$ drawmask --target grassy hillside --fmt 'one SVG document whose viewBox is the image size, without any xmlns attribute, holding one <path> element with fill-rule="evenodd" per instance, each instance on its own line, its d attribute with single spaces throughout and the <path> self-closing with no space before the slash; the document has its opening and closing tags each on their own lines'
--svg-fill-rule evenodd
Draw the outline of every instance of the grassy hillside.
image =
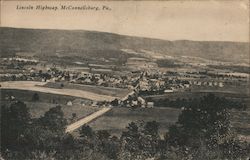
<svg viewBox="0 0 250 160">
<path fill-rule="evenodd" d="M 139 51 L 144 50 L 161 53 L 161 54 L 170 55 L 192 56 L 215 60 L 238 62 L 243 62 L 248 63 L 249 55 L 249 47 L 248 43 L 234 42 L 225 42 L 193 41 L 183 40 L 175 41 L 171 41 L 155 39 L 134 37 L 115 34 L 102 32 L 73 30 L 75 31 L 63 30 L 31 29 L 0 28 L 0 49 L 1 55 L 12 55 L 18 52 L 22 52 L 23 54 L 41 56 L 47 55 L 54 56 L 61 56 L 65 55 L 86 57 L 90 56 L 105 57 L 112 57 L 120 55 L 127 55 L 119 49 L 131 49 Z M 123 58 L 122 56 L 117 58 Z"/>
</svg>

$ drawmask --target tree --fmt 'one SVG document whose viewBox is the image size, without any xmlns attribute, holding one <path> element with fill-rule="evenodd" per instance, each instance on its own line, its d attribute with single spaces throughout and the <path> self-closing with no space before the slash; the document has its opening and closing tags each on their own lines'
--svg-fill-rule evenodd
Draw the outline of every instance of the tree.
<svg viewBox="0 0 250 160">
<path fill-rule="evenodd" d="M 111 102 L 111 105 L 114 106 L 118 106 L 119 104 L 119 102 L 117 98 Z"/>
<path fill-rule="evenodd" d="M 63 82 L 62 84 L 61 82 L 60 87 L 63 88 L 64 86 Z"/>
<path fill-rule="evenodd" d="M 48 129 L 52 131 L 59 133 L 57 134 L 64 133 L 66 127 L 67 121 L 64 117 L 64 114 L 61 108 L 61 106 L 57 106 L 52 108 L 44 114 L 44 116 L 40 118 L 38 123 L 46 129 Z"/>
<path fill-rule="evenodd" d="M 32 97 L 32 101 L 39 101 L 39 95 L 36 93 L 34 93 Z"/>
<path fill-rule="evenodd" d="M 103 154 L 107 155 L 108 158 L 113 159 L 117 159 L 117 156 L 120 149 L 120 144 L 118 140 L 117 142 L 117 138 L 113 137 L 111 139 L 110 135 L 111 136 L 109 132 L 106 130 L 99 130 L 101 131 L 97 131 L 97 136 L 98 140 L 96 145 L 98 145 L 98 150 L 102 152 Z"/>
<path fill-rule="evenodd" d="M 121 138 L 122 144 L 123 142 L 124 149 L 129 151 L 130 152 L 134 153 L 138 153 L 140 149 L 139 150 L 140 146 L 140 141 L 139 141 L 141 134 L 140 136 L 139 129 L 136 123 L 132 122 L 130 123 L 129 123 L 127 127 L 126 126 L 127 130 L 128 131 L 123 132 Z"/>
<path fill-rule="evenodd" d="M 70 121 L 73 122 L 77 119 L 77 114 L 76 113 L 72 113 L 72 117 L 71 117 Z"/>
<path fill-rule="evenodd" d="M 46 151 L 53 150 L 57 149 L 60 143 L 60 140 L 62 136 L 61 132 L 59 135 L 57 132 L 56 132 L 44 127 L 39 121 L 39 120 L 36 121 L 34 121 L 32 125 L 28 128 L 25 131 L 24 135 L 23 146 L 28 149 L 26 150 L 33 151 L 37 150 Z"/>
<path fill-rule="evenodd" d="M 11 107 L 6 106 L 2 106 L 1 115 L 1 149 L 4 150 L 8 149 L 13 150 L 17 150 L 20 146 L 21 148 L 20 144 L 22 140 L 25 129 L 30 125 L 31 121 L 31 117 L 28 111 L 28 109 L 24 103 L 19 101 L 16 101 L 9 106 Z"/>
<path fill-rule="evenodd" d="M 80 137 L 93 138 L 95 134 L 91 127 L 87 125 L 83 125 L 80 130 L 79 133 L 80 133 Z"/>
<path fill-rule="evenodd" d="M 143 130 L 144 134 L 154 136 L 158 136 L 159 124 L 155 121 L 149 121 L 151 122 L 147 122 L 144 127 L 144 132 Z"/>
<path fill-rule="evenodd" d="M 155 158 L 155 157 L 159 150 L 159 146 L 160 138 L 158 133 L 159 125 L 156 121 L 151 121 L 153 122 L 148 122 L 146 123 L 142 122 L 138 124 L 134 122 L 129 123 L 127 127 L 127 131 L 123 132 L 121 138 L 121 146 L 122 144 L 121 150 L 119 156 L 123 159 L 140 159 Z"/>
<path fill-rule="evenodd" d="M 101 140 L 105 140 L 109 139 L 111 135 L 110 134 L 108 131 L 104 130 L 101 130 L 97 132 L 97 137 Z"/>
<path fill-rule="evenodd" d="M 141 147 L 143 151 L 144 155 L 149 156 L 147 157 L 152 157 L 157 153 L 159 144 L 160 137 L 158 132 L 159 128 L 159 124 L 155 121 L 150 121 L 145 124 L 142 131 L 141 142 Z"/>
<path fill-rule="evenodd" d="M 199 142 L 198 139 L 204 139 L 210 142 L 214 142 L 216 144 L 221 138 L 226 136 L 229 134 L 230 130 L 229 112 L 226 105 L 227 103 L 225 99 L 220 98 L 216 97 L 212 94 L 209 94 L 201 99 L 199 102 L 192 103 L 190 106 L 186 106 L 185 108 L 179 116 L 177 124 L 171 127 L 169 131 L 170 139 L 174 139 L 179 141 L 181 143 L 187 144 L 190 142 Z"/>
<path fill-rule="evenodd" d="M 44 151 L 57 150 L 60 146 L 62 139 L 65 134 L 65 128 L 67 123 L 63 113 L 60 106 L 57 106 L 52 108 L 48 111 L 41 117 L 37 119 L 33 119 L 33 122 L 30 126 L 30 127 L 25 130 L 25 137 L 24 142 L 25 146 L 31 150 L 40 150 Z"/>
<path fill-rule="evenodd" d="M 31 152 L 31 155 L 29 157 L 30 160 L 53 160 L 57 159 L 55 157 L 56 152 L 54 151 L 47 152 L 43 151 L 38 151 L 40 150 Z"/>
</svg>

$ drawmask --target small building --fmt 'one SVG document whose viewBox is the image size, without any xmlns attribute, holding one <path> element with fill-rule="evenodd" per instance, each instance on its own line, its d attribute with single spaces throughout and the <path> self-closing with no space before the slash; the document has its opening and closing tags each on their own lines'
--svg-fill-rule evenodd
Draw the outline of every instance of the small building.
<svg viewBox="0 0 250 160">
<path fill-rule="evenodd" d="M 136 98 L 138 99 L 138 100 L 141 104 L 145 104 L 147 102 L 141 97 Z"/>
<path fill-rule="evenodd" d="M 203 85 L 206 86 L 208 85 L 208 82 L 205 81 L 204 83 L 203 81 Z"/>
<path fill-rule="evenodd" d="M 149 108 L 153 108 L 154 106 L 154 102 L 147 102 L 147 107 Z"/>
<path fill-rule="evenodd" d="M 68 101 L 67 104 L 68 106 L 72 106 L 73 105 L 72 101 Z"/>
<path fill-rule="evenodd" d="M 224 86 L 223 82 L 219 82 L 219 87 L 224 87 Z"/>
<path fill-rule="evenodd" d="M 141 106 L 141 107 L 145 108 L 146 104 L 146 102 L 142 97 L 138 97 L 137 99 L 139 103 Z"/>
<path fill-rule="evenodd" d="M 213 86 L 213 83 L 211 82 L 209 82 L 209 86 Z"/>
<path fill-rule="evenodd" d="M 138 101 L 132 101 L 132 106 L 137 106 L 138 105 Z"/>
<path fill-rule="evenodd" d="M 172 93 L 174 91 L 171 89 L 166 89 L 165 88 L 164 93 Z"/>
<path fill-rule="evenodd" d="M 184 84 L 185 87 L 188 88 L 190 87 L 190 84 Z"/>
<path fill-rule="evenodd" d="M 95 101 L 93 101 L 91 105 L 91 106 L 96 107 L 98 107 L 97 102 Z"/>
</svg>

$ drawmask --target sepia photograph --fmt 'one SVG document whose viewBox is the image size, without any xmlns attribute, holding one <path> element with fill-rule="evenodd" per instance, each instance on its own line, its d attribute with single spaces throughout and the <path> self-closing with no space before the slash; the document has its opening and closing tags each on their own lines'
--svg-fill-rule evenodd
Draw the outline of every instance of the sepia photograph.
<svg viewBox="0 0 250 160">
<path fill-rule="evenodd" d="M 136 0 L 75 1 L 59 0 L 0 0 L 0 136 L 0 160 L 250 160 L 250 69 L 249 18 L 250 0 L 170 0 L 164 1 Z"/>
</svg>

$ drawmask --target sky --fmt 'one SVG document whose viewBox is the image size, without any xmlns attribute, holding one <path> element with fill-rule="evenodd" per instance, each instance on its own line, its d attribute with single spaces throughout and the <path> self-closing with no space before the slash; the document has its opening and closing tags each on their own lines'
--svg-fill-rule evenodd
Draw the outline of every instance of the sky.
<svg viewBox="0 0 250 160">
<path fill-rule="evenodd" d="M 249 5 L 248 1 L 217 1 L 213 0 L 199 1 L 194 1 L 110 1 L 75 1 L 71 2 L 61 1 L 44 1 L 40 2 L 30 1 L 2 1 L 1 8 L 1 26 L 6 27 L 52 29 L 87 30 L 101 31 L 127 35 L 172 40 L 183 40 L 216 41 L 232 41 L 249 42 Z M 89 10 L 43 10 L 23 10 L 17 9 L 17 6 L 33 6 L 34 8 L 38 5 L 47 6 L 60 8 L 60 5 L 82 6 L 100 7 L 107 6 L 110 10 L 102 10 L 97 11 Z"/>
</svg>

